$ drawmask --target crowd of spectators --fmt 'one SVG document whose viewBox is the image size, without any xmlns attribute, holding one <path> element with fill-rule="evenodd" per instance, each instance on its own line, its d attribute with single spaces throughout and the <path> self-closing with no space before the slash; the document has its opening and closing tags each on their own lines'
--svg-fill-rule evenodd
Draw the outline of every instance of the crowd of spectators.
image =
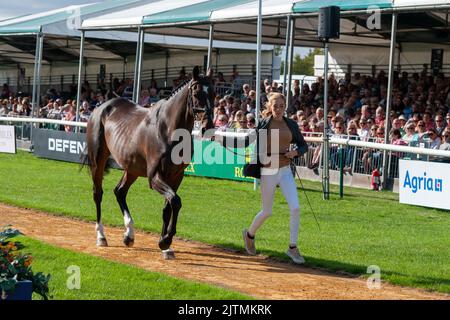
<svg viewBox="0 0 450 320">
<path fill-rule="evenodd" d="M 287 115 L 296 121 L 305 136 L 320 135 L 323 131 L 325 115 L 329 124 L 328 131 L 334 137 L 350 137 L 354 139 L 384 143 L 385 134 L 386 117 L 390 124 L 389 138 L 388 143 L 449 150 L 448 137 L 450 133 L 450 78 L 440 74 L 431 77 L 425 73 L 415 73 L 410 75 L 406 72 L 394 73 L 391 110 L 386 116 L 387 93 L 388 79 L 383 70 L 374 77 L 356 73 L 352 76 L 347 73 L 344 78 L 338 80 L 332 75 L 328 77 L 329 91 L 328 114 L 324 115 L 323 100 L 323 77 L 314 83 L 300 85 L 299 80 L 294 81 Z M 214 126 L 220 130 L 242 130 L 255 128 L 256 108 L 256 88 L 246 82 L 242 87 L 227 95 L 217 95 L 214 104 Z M 120 80 L 116 78 L 107 90 L 105 85 L 100 85 L 94 90 L 87 81 L 83 83 L 80 110 L 80 121 L 87 121 L 92 111 L 105 101 L 113 97 L 119 96 L 131 99 L 133 91 L 133 80 L 129 79 Z M 39 116 L 54 119 L 75 120 L 76 100 L 63 98 L 55 89 L 47 90 L 41 101 Z M 1 104 L 0 115 L 16 115 L 29 116 L 31 112 L 30 97 L 15 95 L 5 83 L 1 92 Z M 139 104 L 148 107 L 161 99 L 161 90 L 154 79 L 150 85 L 140 91 Z M 261 82 L 261 110 L 262 112 L 271 92 L 284 92 L 281 85 L 267 79 Z M 220 72 L 215 75 L 215 85 L 219 86 L 239 79 L 238 71 L 233 73 L 232 78 L 227 81 Z M 173 82 L 173 86 L 179 85 L 189 77 L 184 68 Z"/>
</svg>

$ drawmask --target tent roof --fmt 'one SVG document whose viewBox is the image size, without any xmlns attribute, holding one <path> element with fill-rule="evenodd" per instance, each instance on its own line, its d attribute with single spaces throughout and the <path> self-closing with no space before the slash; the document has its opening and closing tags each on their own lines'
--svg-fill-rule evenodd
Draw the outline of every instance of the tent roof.
<svg viewBox="0 0 450 320">
<path fill-rule="evenodd" d="M 293 12 L 298 13 L 314 12 L 318 12 L 320 8 L 328 6 L 339 6 L 341 11 L 366 9 L 372 6 L 376 6 L 380 8 L 390 8 L 392 4 L 392 0 L 309 0 L 305 1 L 300 1 L 294 4 Z"/>
<path fill-rule="evenodd" d="M 142 25 L 144 18 L 153 19 L 171 14 L 176 15 L 174 14 L 182 15 L 182 11 L 193 6 L 199 10 L 199 5 L 204 5 L 212 1 L 210 0 L 149 0 L 142 4 L 122 11 L 103 15 L 86 19 L 82 22 L 82 29 L 89 29 L 112 28 L 135 27 Z M 209 10 L 205 11 L 209 14 Z"/>
<path fill-rule="evenodd" d="M 50 31 L 52 31 L 52 25 L 57 24 L 63 26 L 58 29 L 58 35 L 65 34 L 72 34 L 78 26 L 74 23 L 73 27 L 69 24 L 76 21 L 79 15 L 81 20 L 82 19 L 98 14 L 106 13 L 107 12 L 132 5 L 143 0 L 110 0 L 104 2 L 80 5 L 74 5 L 54 10 L 42 12 L 37 14 L 27 15 L 15 18 L 0 21 L 0 35 L 13 34 L 26 34 Z"/>
<path fill-rule="evenodd" d="M 202 1 L 195 4 L 185 6 L 151 15 L 146 15 L 143 19 L 143 24 L 148 25 L 162 23 L 191 22 L 196 21 L 209 21 L 212 12 L 222 9 L 253 2 L 255 0 L 210 0 L 208 1 Z"/>
</svg>

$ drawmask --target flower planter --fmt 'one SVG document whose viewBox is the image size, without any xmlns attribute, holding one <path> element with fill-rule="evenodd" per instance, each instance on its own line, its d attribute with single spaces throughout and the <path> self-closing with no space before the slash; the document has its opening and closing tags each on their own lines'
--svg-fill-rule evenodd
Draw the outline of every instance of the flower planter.
<svg viewBox="0 0 450 320">
<path fill-rule="evenodd" d="M 7 295 L 6 300 L 32 300 L 32 281 L 26 280 L 22 280 L 24 281 L 19 281 L 16 285 L 14 291 L 10 291 L 6 293 Z"/>
</svg>

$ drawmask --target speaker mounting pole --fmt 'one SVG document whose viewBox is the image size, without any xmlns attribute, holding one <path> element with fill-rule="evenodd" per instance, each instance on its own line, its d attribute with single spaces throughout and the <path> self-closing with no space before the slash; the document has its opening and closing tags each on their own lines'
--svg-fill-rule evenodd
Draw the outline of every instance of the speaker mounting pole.
<svg viewBox="0 0 450 320">
<path fill-rule="evenodd" d="M 322 153 L 323 165 L 322 175 L 323 187 L 323 200 L 329 200 L 329 146 L 328 123 L 327 117 L 328 111 L 328 54 L 329 50 L 328 43 L 328 39 L 325 39 L 324 44 L 324 90 L 324 120 L 323 143 Z"/>
<path fill-rule="evenodd" d="M 339 38 L 340 24 L 340 8 L 336 6 L 330 6 L 321 8 L 320 7 L 318 33 L 318 38 L 324 43 L 324 93 L 323 108 L 324 112 L 323 119 L 324 124 L 323 135 L 322 157 L 323 161 L 322 179 L 323 191 L 323 200 L 329 200 L 329 179 L 330 181 L 329 172 L 329 131 L 327 118 L 328 110 L 328 67 L 329 45 L 329 39 Z"/>
</svg>

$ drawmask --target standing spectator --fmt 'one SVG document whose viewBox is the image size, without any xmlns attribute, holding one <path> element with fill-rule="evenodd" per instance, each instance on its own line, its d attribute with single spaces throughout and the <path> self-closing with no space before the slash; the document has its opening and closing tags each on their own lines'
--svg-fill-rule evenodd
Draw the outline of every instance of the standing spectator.
<svg viewBox="0 0 450 320">
<path fill-rule="evenodd" d="M 11 96 L 13 96 L 13 92 L 10 90 L 9 85 L 5 83 L 4 85 L 3 83 L 3 87 L 0 95 L 0 99 L 7 99 Z"/>
</svg>

